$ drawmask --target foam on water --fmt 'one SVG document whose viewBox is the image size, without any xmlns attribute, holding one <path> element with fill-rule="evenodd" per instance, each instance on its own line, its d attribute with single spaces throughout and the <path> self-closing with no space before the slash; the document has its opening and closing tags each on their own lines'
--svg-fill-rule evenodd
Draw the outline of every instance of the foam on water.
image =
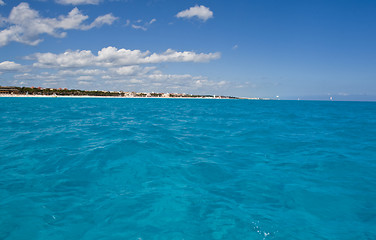
<svg viewBox="0 0 376 240">
<path fill-rule="evenodd" d="M 376 239 L 376 103 L 357 102 L 258 101 L 232 100 L 110 99 L 70 99 L 0 98 L 0 239 L 204 239 Z"/>
</svg>

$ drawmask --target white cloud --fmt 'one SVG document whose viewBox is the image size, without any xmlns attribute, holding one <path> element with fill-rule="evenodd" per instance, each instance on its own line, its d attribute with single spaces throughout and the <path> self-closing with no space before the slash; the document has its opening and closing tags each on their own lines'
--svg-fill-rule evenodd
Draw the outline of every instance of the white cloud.
<svg viewBox="0 0 376 240">
<path fill-rule="evenodd" d="M 76 80 L 83 81 L 81 80 L 85 81 L 92 80 L 94 79 L 93 76 L 80 76 L 76 78 L 78 79 Z"/>
<path fill-rule="evenodd" d="M 134 29 L 140 29 L 144 31 L 148 30 L 147 29 L 146 27 L 133 24 L 130 26 Z"/>
<path fill-rule="evenodd" d="M 147 81 L 144 82 L 148 84 L 155 86 L 159 86 L 163 89 L 168 89 L 174 91 L 183 92 L 187 92 L 196 91 L 199 89 L 206 89 L 212 91 L 215 89 L 224 88 L 228 83 L 224 81 L 218 82 L 209 80 L 207 77 L 201 76 L 193 76 L 189 74 L 165 74 L 159 71 L 155 71 L 150 74 L 146 75 Z"/>
<path fill-rule="evenodd" d="M 104 79 L 111 79 L 112 77 L 108 75 L 105 75 L 100 78 Z"/>
<path fill-rule="evenodd" d="M 189 74 L 166 74 L 152 67 L 128 66 L 127 67 L 113 68 L 106 70 L 101 70 L 100 75 L 90 75 L 83 71 L 81 72 L 75 71 L 76 75 L 62 75 L 61 72 L 56 73 L 52 72 L 32 73 L 15 74 L 14 78 L 20 81 L 26 82 L 30 85 L 49 87 L 53 85 L 60 86 L 66 86 L 69 88 L 80 88 L 80 85 L 86 84 L 89 89 L 118 90 L 148 92 L 152 91 L 157 92 L 204 93 L 211 93 L 219 89 L 227 89 L 230 83 L 223 81 L 218 82 L 209 80 L 207 77 L 201 76 L 193 76 Z"/>
<path fill-rule="evenodd" d="M 134 29 L 140 29 L 144 31 L 149 30 L 147 29 L 151 26 L 150 25 L 157 21 L 155 18 L 152 19 L 151 20 L 147 22 L 140 19 L 135 21 L 134 22 L 132 25 L 130 20 L 126 20 L 126 25 L 124 26 L 130 26 Z M 144 22 L 143 24 L 141 23 Z"/>
<path fill-rule="evenodd" d="M 204 76 L 194 76 L 190 74 L 167 74 L 160 71 L 153 64 L 172 62 L 205 62 L 216 59 L 220 57 L 220 53 L 197 53 L 190 51 L 183 51 L 181 52 L 169 49 L 161 53 L 152 53 L 149 51 L 118 49 L 114 47 L 106 47 L 94 54 L 88 50 L 67 51 L 61 54 L 47 53 L 40 53 L 27 57 L 27 60 L 34 61 L 33 66 L 23 66 L 13 62 L 7 61 L 0 64 L 0 70 L 15 71 L 19 69 L 32 69 L 28 73 L 15 74 L 13 78 L 17 83 L 21 82 L 27 82 L 27 85 L 31 86 L 81 88 L 84 84 L 86 89 L 120 90 L 146 92 L 160 92 L 213 93 L 213 91 L 220 91 L 229 87 L 229 83 L 224 81 L 213 81 Z"/>
<path fill-rule="evenodd" d="M 57 68 L 80 67 L 87 67 L 93 65 L 95 57 L 90 51 L 82 50 L 84 51 L 68 51 L 64 53 L 59 55 L 51 53 L 37 53 L 33 56 L 37 59 L 37 62 L 33 64 L 34 67 L 51 68 Z M 32 57 L 27 58 L 32 60 Z"/>
<path fill-rule="evenodd" d="M 80 69 L 78 70 L 60 70 L 58 73 L 58 75 L 67 76 L 87 75 L 99 75 L 105 73 L 105 71 L 104 70 L 96 69 Z"/>
<path fill-rule="evenodd" d="M 38 74 L 30 73 L 26 73 L 14 75 L 14 78 L 17 79 L 32 81 L 39 81 L 52 82 L 50 81 L 58 82 L 62 82 L 65 80 L 59 76 L 55 74 L 51 74 L 47 72 L 44 73 Z"/>
<path fill-rule="evenodd" d="M 141 70 L 140 66 L 136 65 L 132 65 L 134 66 L 127 66 L 115 69 L 113 69 L 117 74 L 125 76 L 129 76 L 137 74 Z"/>
<path fill-rule="evenodd" d="M 168 62 L 208 62 L 212 60 L 220 58 L 220 52 L 204 54 L 206 53 L 197 53 L 190 51 L 178 52 L 174 50 L 170 49 L 169 49 L 164 52 L 165 53 L 159 54 L 154 53 L 147 58 L 146 61 L 151 63 Z"/>
<path fill-rule="evenodd" d="M 228 82 L 223 81 L 219 82 L 208 80 L 208 77 L 198 76 L 193 76 L 189 74 L 165 74 L 158 70 L 154 70 L 146 73 L 138 73 L 135 75 L 123 75 L 119 76 L 110 74 L 102 77 L 106 81 L 103 83 L 107 86 L 110 86 L 115 89 L 126 89 L 127 91 L 156 92 L 195 92 L 199 91 L 208 92 L 219 89 L 228 88 L 229 85 Z"/>
<path fill-rule="evenodd" d="M 119 19 L 111 14 L 105 14 L 107 15 L 100 16 L 96 18 L 94 22 L 87 26 L 83 26 L 82 30 L 87 30 L 96 27 L 100 27 L 106 24 L 109 25 L 111 25 L 114 21 Z"/>
<path fill-rule="evenodd" d="M 74 51 L 67 51 L 61 54 L 45 53 L 37 53 L 27 59 L 34 59 L 38 61 L 33 64 L 34 67 L 47 68 L 68 68 L 91 67 L 97 66 L 102 67 L 130 66 L 131 65 L 148 64 L 168 62 L 208 62 L 212 60 L 220 58 L 220 53 L 197 53 L 190 51 L 179 52 L 171 49 L 169 49 L 160 54 L 156 53 L 151 53 L 148 51 L 143 52 L 139 50 L 118 49 L 114 47 L 108 47 L 98 51 L 98 55 L 94 55 L 90 50 Z"/>
<path fill-rule="evenodd" d="M 61 30 L 77 29 L 80 30 L 88 30 L 95 27 L 99 27 L 105 24 L 111 25 L 117 18 L 110 14 L 98 17 L 89 25 L 83 23 L 90 17 L 82 14 L 76 7 L 66 16 L 60 16 L 57 18 L 44 18 L 39 15 L 38 11 L 31 9 L 28 3 L 23 2 L 12 9 L 8 18 L 4 18 L 3 22 L 9 26 L 0 32 L 0 47 L 4 46 L 13 41 L 31 45 L 37 45 L 43 40 L 39 38 L 41 34 L 47 34 L 52 36 L 61 38 L 66 36 L 66 32 L 62 32 Z"/>
<path fill-rule="evenodd" d="M 141 67 L 138 65 L 131 65 L 133 66 L 128 66 L 115 68 L 111 68 L 110 70 L 112 73 L 116 73 L 117 75 L 126 76 L 143 76 L 147 74 L 156 69 L 157 68 L 153 66 L 149 67 Z"/>
<path fill-rule="evenodd" d="M 92 83 L 88 81 L 78 81 L 78 84 L 81 85 L 89 85 Z"/>
<path fill-rule="evenodd" d="M 177 14 L 176 17 L 181 18 L 191 18 L 196 17 L 200 19 L 205 22 L 206 21 L 211 18 L 213 18 L 213 12 L 208 8 L 202 5 L 200 6 L 196 5 L 196 6 L 190 8 L 182 11 Z"/>
<path fill-rule="evenodd" d="M 17 71 L 22 69 L 22 65 L 16 63 L 11 61 L 2 61 L 4 62 L 0 62 L 0 71 Z"/>
<path fill-rule="evenodd" d="M 101 0 L 56 0 L 57 3 L 67 5 L 71 4 L 72 5 L 78 5 L 87 4 L 91 4 L 95 5 L 100 3 Z"/>
<path fill-rule="evenodd" d="M 0 0 L 0 6 L 6 5 L 4 4 L 6 3 L 2 0 Z"/>
</svg>

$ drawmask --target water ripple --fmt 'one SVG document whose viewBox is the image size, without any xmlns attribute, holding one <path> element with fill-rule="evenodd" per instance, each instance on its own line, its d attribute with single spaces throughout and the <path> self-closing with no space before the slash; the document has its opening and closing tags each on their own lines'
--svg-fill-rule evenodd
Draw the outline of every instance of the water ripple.
<svg viewBox="0 0 376 240">
<path fill-rule="evenodd" d="M 0 239 L 259 239 L 376 239 L 376 174 L 376 103 L 281 101 L 131 99 L 73 99 L 1 98 L 0 141 Z"/>
</svg>

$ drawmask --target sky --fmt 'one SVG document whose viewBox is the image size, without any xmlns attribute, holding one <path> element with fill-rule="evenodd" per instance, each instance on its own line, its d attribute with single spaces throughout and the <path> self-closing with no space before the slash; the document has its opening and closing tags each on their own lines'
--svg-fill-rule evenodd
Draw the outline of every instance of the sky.
<svg viewBox="0 0 376 240">
<path fill-rule="evenodd" d="M 289 99 L 327 99 L 331 96 L 340 100 L 376 100 L 376 1 L 372 0 L 236 0 L 232 1 L 210 0 L 195 1 L 163 0 L 32 0 L 26 1 L 0 0 L 0 85 L 97 90 L 228 95 L 234 96 Z"/>
</svg>

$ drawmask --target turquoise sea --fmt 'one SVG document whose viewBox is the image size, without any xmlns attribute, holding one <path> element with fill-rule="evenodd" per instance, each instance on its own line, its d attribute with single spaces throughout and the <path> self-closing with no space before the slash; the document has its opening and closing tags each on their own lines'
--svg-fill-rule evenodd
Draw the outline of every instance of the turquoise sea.
<svg viewBox="0 0 376 240">
<path fill-rule="evenodd" d="M 206 240 L 213 239 L 265 239 L 308 240 L 312 239 L 365 240 L 376 240 L 376 102 L 271 101 L 176 99 L 95 99 L 49 98 L 0 98 L 0 240 L 28 239 L 61 240 L 117 239 L 121 240 L 178 239 Z"/>
</svg>

